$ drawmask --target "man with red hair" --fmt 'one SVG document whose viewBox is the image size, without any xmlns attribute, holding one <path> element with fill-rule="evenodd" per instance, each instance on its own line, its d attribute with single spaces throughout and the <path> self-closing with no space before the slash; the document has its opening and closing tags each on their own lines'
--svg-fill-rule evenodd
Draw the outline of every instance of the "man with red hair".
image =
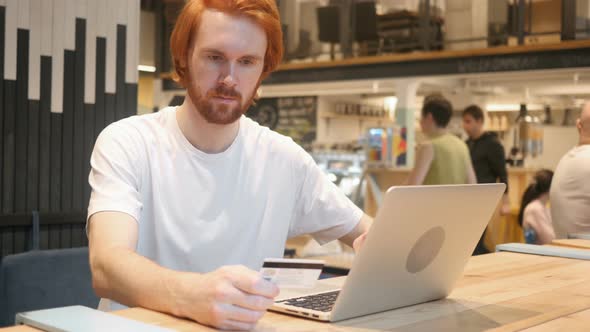
<svg viewBox="0 0 590 332">
<path fill-rule="evenodd" d="M 263 279 L 257 271 L 266 257 L 282 257 L 286 238 L 309 233 L 321 243 L 339 239 L 357 249 L 369 227 L 370 219 L 341 193 L 322 173 L 308 154 L 290 139 L 260 126 L 243 115 L 254 99 L 261 81 L 276 68 L 282 56 L 281 29 L 276 4 L 271 0 L 194 0 L 186 2 L 170 40 L 177 80 L 188 92 L 182 106 L 167 108 L 153 114 L 128 118 L 108 126 L 97 139 L 91 160 L 92 169 L 89 180 L 93 190 L 88 210 L 88 231 L 93 284 L 104 308 L 115 309 L 127 306 L 140 306 L 189 318 L 214 327 L 228 329 L 252 329 L 280 291 L 275 285 Z"/>
</svg>

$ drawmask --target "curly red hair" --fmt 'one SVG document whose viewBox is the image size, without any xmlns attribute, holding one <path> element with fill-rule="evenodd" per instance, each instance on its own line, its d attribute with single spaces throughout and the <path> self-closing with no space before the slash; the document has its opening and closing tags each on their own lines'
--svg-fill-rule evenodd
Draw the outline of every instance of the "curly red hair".
<svg viewBox="0 0 590 332">
<path fill-rule="evenodd" d="M 178 17 L 170 39 L 170 45 L 174 68 L 174 80 L 183 86 L 187 88 L 188 56 L 192 39 L 199 27 L 201 16 L 205 9 L 214 9 L 232 15 L 249 17 L 266 32 L 267 40 L 267 47 L 264 60 L 264 65 L 261 79 L 267 77 L 278 65 L 281 61 L 283 54 L 282 31 L 278 9 L 274 0 L 188 0 Z"/>
</svg>

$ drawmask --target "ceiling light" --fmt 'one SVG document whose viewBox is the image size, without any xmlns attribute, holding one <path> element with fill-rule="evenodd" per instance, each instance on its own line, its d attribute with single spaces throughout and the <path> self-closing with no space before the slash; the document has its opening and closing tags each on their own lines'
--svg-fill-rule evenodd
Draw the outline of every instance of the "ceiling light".
<svg viewBox="0 0 590 332">
<path fill-rule="evenodd" d="M 378 81 L 374 81 L 372 84 L 372 89 L 373 93 L 378 93 L 379 91 L 379 83 Z"/>
<path fill-rule="evenodd" d="M 383 101 L 383 105 L 385 109 L 386 110 L 392 115 L 394 114 L 398 100 L 398 98 L 394 96 L 389 96 L 391 97 L 385 97 Z"/>
<path fill-rule="evenodd" d="M 520 104 L 487 104 L 486 107 L 486 111 L 491 112 L 500 112 L 513 111 L 515 112 L 520 110 Z M 527 103 L 527 110 L 532 111 L 544 110 L 544 107 L 542 104 L 531 104 Z"/>
</svg>

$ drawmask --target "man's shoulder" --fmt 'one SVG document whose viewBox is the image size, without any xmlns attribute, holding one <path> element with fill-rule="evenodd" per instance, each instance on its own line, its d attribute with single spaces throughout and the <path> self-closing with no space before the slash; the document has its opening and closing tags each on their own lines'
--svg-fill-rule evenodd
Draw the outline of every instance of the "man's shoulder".
<svg viewBox="0 0 590 332">
<path fill-rule="evenodd" d="M 292 138 L 277 132 L 265 126 L 263 126 L 248 117 L 244 117 L 243 122 L 247 128 L 246 136 L 250 143 L 254 143 L 257 145 L 279 150 L 276 152 L 285 151 L 289 151 L 295 148 L 295 149 L 300 146 L 294 142 Z"/>
<path fill-rule="evenodd" d="M 131 155 L 139 156 L 145 154 L 142 152 L 152 146 L 159 145 L 168 140 L 168 128 L 166 120 L 168 114 L 166 114 L 169 110 L 165 109 L 159 112 L 143 115 L 139 115 L 128 117 L 112 123 L 102 130 L 95 143 L 95 150 L 110 151 L 116 150 Z"/>
<path fill-rule="evenodd" d="M 166 128 L 166 123 L 168 115 L 167 112 L 171 111 L 168 107 L 158 112 L 141 115 L 136 115 L 116 121 L 107 126 L 101 133 L 101 136 L 120 136 L 128 138 L 139 138 L 159 133 L 161 130 Z"/>
<path fill-rule="evenodd" d="M 267 127 L 260 125 L 252 119 L 246 118 L 243 120 L 247 126 L 247 130 L 245 142 L 245 147 L 250 151 L 257 156 L 265 156 L 266 162 L 275 162 L 282 165 L 285 163 L 292 165 L 307 165 L 312 163 L 313 159 L 307 152 L 290 137 L 277 132 Z"/>
<path fill-rule="evenodd" d="M 556 168 L 556 173 L 564 171 L 570 173 L 574 172 L 577 173 L 590 174 L 590 167 L 586 167 L 590 161 L 590 145 L 586 145 L 584 146 L 577 146 L 569 150 L 560 160 Z"/>
<path fill-rule="evenodd" d="M 481 137 L 481 140 L 489 144 L 495 144 L 493 145 L 499 144 L 501 145 L 500 139 L 497 133 L 487 131 L 483 133 Z"/>
<path fill-rule="evenodd" d="M 497 133 L 493 132 L 485 132 L 480 139 L 484 146 L 488 147 L 489 148 L 500 148 L 503 150 L 504 148 Z"/>
<path fill-rule="evenodd" d="M 536 199 L 527 204 L 527 205 L 524 210 L 523 213 L 534 216 L 534 217 L 539 216 L 544 214 L 545 209 L 545 205 L 537 199 Z"/>
</svg>

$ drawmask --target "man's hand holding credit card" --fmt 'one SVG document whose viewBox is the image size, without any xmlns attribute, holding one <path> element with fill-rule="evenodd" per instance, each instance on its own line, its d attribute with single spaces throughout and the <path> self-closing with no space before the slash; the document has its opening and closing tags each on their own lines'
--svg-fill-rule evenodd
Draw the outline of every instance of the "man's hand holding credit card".
<svg viewBox="0 0 590 332">
<path fill-rule="evenodd" d="M 260 271 L 263 278 L 274 283 L 281 289 L 288 288 L 313 288 L 321 272 L 325 262 L 321 260 L 299 259 L 266 258 Z"/>
</svg>

